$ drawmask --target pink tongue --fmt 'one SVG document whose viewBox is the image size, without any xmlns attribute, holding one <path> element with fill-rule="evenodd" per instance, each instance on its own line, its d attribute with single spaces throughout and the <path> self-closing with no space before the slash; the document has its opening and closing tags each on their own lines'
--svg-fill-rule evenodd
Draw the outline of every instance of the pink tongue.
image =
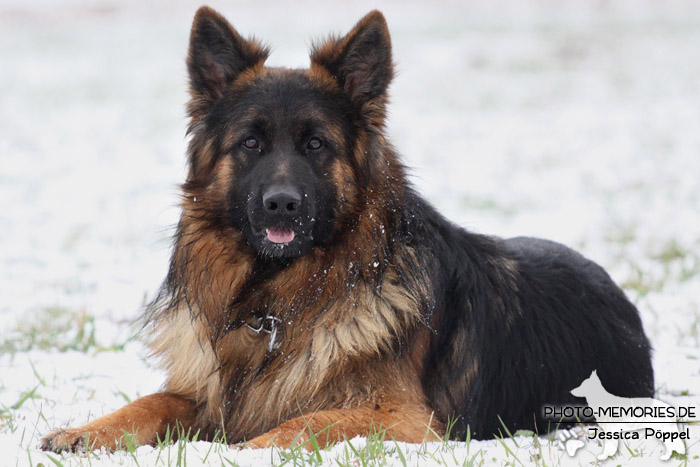
<svg viewBox="0 0 700 467">
<path fill-rule="evenodd" d="M 294 231 L 286 228 L 280 227 L 272 228 L 267 230 L 267 237 L 271 242 L 276 243 L 287 243 L 292 241 L 295 237 Z"/>
</svg>

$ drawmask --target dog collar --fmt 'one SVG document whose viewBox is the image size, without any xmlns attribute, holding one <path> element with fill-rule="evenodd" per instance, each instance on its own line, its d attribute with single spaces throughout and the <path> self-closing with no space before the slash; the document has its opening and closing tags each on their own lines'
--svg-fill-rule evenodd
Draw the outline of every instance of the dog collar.
<svg viewBox="0 0 700 467">
<path fill-rule="evenodd" d="M 278 331 L 282 322 L 279 318 L 269 315 L 263 317 L 259 317 L 255 326 L 245 322 L 244 325 L 257 334 L 264 333 L 269 334 L 268 353 L 277 350 L 282 343 L 277 341 Z"/>
</svg>

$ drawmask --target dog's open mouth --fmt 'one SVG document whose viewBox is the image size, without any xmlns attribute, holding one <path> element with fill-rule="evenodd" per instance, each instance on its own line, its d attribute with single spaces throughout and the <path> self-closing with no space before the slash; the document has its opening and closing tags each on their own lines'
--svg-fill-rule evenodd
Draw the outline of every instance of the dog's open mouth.
<svg viewBox="0 0 700 467">
<path fill-rule="evenodd" d="M 280 244 L 288 243 L 295 239 L 295 235 L 294 231 L 288 228 L 284 227 L 274 227 L 266 230 L 266 238 L 273 243 Z"/>
</svg>

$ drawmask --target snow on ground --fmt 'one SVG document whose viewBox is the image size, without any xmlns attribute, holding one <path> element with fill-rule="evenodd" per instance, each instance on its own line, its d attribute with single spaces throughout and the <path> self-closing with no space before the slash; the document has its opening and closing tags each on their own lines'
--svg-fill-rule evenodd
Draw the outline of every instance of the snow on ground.
<svg viewBox="0 0 700 467">
<path fill-rule="evenodd" d="M 501 235 L 538 235 L 572 245 L 606 267 L 638 305 L 655 348 L 658 397 L 674 404 L 699 404 L 700 395 L 700 78 L 700 4 L 693 1 L 622 0 L 617 2 L 541 1 L 327 2 L 302 1 L 273 3 L 213 2 L 244 35 L 255 35 L 274 46 L 271 65 L 306 66 L 308 40 L 332 31 L 343 32 L 372 7 L 381 7 L 389 20 L 399 72 L 393 86 L 390 135 L 412 169 L 415 183 L 447 216 L 470 229 Z M 184 177 L 185 57 L 190 21 L 198 4 L 190 2 L 94 0 L 0 0 L 0 357 L 0 465 L 52 465 L 52 460 L 36 450 L 38 438 L 54 427 L 80 423 L 158 389 L 163 377 L 149 362 L 132 325 L 144 301 L 155 292 L 166 271 L 172 227 L 177 218 L 177 185 Z M 444 446 L 402 446 L 409 465 L 447 463 L 504 464 L 515 451 L 522 462 L 591 464 L 598 447 L 592 442 L 574 460 L 546 440 L 519 439 Z M 166 452 L 143 446 L 134 455 L 123 453 L 93 459 L 53 456 L 65 465 L 151 465 Z M 218 450 L 206 462 L 220 466 L 226 457 L 243 466 L 280 461 L 271 450 Z M 647 465 L 660 451 L 652 443 L 653 455 L 634 457 L 624 448 L 613 463 Z M 199 465 L 212 445 L 200 442 L 186 446 L 188 465 Z M 700 431 L 696 425 L 689 445 L 691 464 L 698 461 Z M 323 454 L 328 462 L 348 448 L 341 445 Z M 399 465 L 396 455 L 386 462 Z"/>
</svg>

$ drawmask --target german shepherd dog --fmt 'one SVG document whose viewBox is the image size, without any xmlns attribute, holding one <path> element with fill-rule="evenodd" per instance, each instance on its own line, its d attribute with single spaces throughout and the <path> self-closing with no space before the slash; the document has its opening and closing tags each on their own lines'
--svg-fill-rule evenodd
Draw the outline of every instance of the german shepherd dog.
<svg viewBox="0 0 700 467">
<path fill-rule="evenodd" d="M 421 442 L 448 435 L 456 439 L 493 437 L 501 428 L 550 430 L 540 411 L 543 404 L 586 403 L 568 393 L 596 368 L 607 389 L 623 397 L 650 397 L 654 388 L 649 344 L 636 309 L 601 267 L 562 245 L 535 238 L 504 239 L 470 233 L 446 220 L 410 186 L 398 154 L 384 135 L 388 88 L 393 76 L 390 35 L 381 12 L 369 12 L 345 37 L 333 37 L 312 47 L 309 69 L 265 68 L 268 49 L 243 37 L 217 12 L 202 6 L 193 20 L 187 63 L 190 83 L 188 173 L 183 188 L 182 209 L 167 279 L 146 313 L 146 328 L 152 332 L 152 347 L 168 374 L 162 392 L 144 397 L 81 427 L 55 430 L 43 438 L 41 448 L 56 451 L 85 447 L 117 449 L 128 431 L 139 444 L 152 444 L 177 428 L 210 439 L 223 432 L 229 442 L 252 447 L 289 446 L 319 432 L 319 443 L 328 444 L 381 429 L 398 441 Z"/>
</svg>

